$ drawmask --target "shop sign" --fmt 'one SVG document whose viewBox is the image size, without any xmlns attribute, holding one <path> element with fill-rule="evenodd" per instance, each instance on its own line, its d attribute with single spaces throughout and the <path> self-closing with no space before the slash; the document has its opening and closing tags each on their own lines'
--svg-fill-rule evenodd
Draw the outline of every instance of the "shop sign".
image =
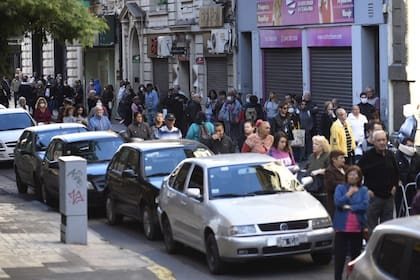
<svg viewBox="0 0 420 280">
<path fill-rule="evenodd" d="M 308 47 L 312 47 L 335 46 L 352 46 L 351 26 L 347 27 L 340 27 L 318 28 L 311 28 L 307 30 L 307 43 Z"/>
<path fill-rule="evenodd" d="M 285 30 L 260 30 L 259 35 L 260 33 L 260 48 L 288 48 L 301 47 L 302 43 L 302 39 L 301 30 L 297 29 L 289 29 Z"/>
<path fill-rule="evenodd" d="M 284 26 L 293 25 L 316 24 L 347 23 L 354 23 L 354 0 L 257 0 L 257 24 L 259 27 L 270 26 Z"/>
</svg>

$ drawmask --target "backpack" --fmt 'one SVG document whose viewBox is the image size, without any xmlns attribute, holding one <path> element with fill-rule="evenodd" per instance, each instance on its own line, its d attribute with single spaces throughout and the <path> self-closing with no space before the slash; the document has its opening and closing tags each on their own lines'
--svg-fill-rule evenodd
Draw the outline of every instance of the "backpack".
<svg viewBox="0 0 420 280">
<path fill-rule="evenodd" d="M 253 122 L 255 122 L 257 119 L 257 112 L 255 107 L 248 107 L 247 109 L 246 107 L 245 114 L 245 119 L 246 121 L 249 120 Z"/>
<path fill-rule="evenodd" d="M 207 127 L 203 124 L 199 125 L 199 142 L 204 143 L 208 142 L 208 141 L 211 137 L 211 136 Z"/>
</svg>

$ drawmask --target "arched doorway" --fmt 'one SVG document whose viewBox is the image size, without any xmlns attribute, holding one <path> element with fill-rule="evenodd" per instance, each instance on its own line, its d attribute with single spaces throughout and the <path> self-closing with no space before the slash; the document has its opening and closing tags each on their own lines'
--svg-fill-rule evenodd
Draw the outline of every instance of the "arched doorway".
<svg viewBox="0 0 420 280">
<path fill-rule="evenodd" d="M 129 64 L 130 66 L 130 77 L 129 79 L 133 87 L 133 89 L 137 90 L 141 82 L 141 75 L 140 68 L 141 62 L 140 47 L 138 33 L 136 29 L 137 28 L 133 28 L 131 33 L 130 48 Z"/>
</svg>

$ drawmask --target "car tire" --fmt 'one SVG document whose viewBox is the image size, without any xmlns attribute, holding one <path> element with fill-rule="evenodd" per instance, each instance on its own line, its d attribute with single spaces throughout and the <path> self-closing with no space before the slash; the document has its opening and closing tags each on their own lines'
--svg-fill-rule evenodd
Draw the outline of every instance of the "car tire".
<svg viewBox="0 0 420 280">
<path fill-rule="evenodd" d="M 315 253 L 311 253 L 311 256 L 314 263 L 318 265 L 327 265 L 331 262 L 332 258 L 332 252 L 317 252 Z"/>
<path fill-rule="evenodd" d="M 154 224 L 153 213 L 149 206 L 144 206 L 142 210 L 142 218 L 143 230 L 145 237 L 149 240 L 155 240 L 157 236 L 158 229 L 155 223 Z"/>
<path fill-rule="evenodd" d="M 177 252 L 179 245 L 179 243 L 173 239 L 173 235 L 169 220 L 165 215 L 162 220 L 162 232 L 165 246 L 167 253 L 171 254 L 175 254 Z"/>
<path fill-rule="evenodd" d="M 225 264 L 220 257 L 217 242 L 215 238 L 213 233 L 211 233 L 206 236 L 205 244 L 206 246 L 206 258 L 209 270 L 212 274 L 221 274 L 224 272 L 225 268 Z"/>
<path fill-rule="evenodd" d="M 15 169 L 16 182 L 18 193 L 22 194 L 26 194 L 28 190 L 28 185 L 27 185 L 23 183 L 19 174 L 16 168 Z"/>
<path fill-rule="evenodd" d="M 123 216 L 122 215 L 117 213 L 115 209 L 115 203 L 114 201 L 108 193 L 108 195 L 106 199 L 106 217 L 108 224 L 113 225 L 119 224 L 122 222 L 123 218 Z"/>
</svg>

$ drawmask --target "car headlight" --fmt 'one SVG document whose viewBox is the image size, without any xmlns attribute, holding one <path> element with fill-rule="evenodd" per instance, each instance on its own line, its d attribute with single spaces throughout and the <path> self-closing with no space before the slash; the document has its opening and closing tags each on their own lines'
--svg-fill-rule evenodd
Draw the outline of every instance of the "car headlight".
<svg viewBox="0 0 420 280">
<path fill-rule="evenodd" d="M 233 236 L 234 235 L 241 235 L 252 234 L 256 233 L 256 229 L 254 225 L 243 225 L 239 226 L 231 226 L 229 233 Z"/>
<path fill-rule="evenodd" d="M 325 218 L 321 218 L 313 219 L 312 222 L 312 228 L 314 229 L 318 229 L 325 228 L 333 226 L 332 225 L 330 217 L 323 217 Z"/>
<path fill-rule="evenodd" d="M 93 184 L 91 183 L 93 182 L 88 181 L 87 184 L 87 190 L 95 190 L 95 188 Z"/>
</svg>

